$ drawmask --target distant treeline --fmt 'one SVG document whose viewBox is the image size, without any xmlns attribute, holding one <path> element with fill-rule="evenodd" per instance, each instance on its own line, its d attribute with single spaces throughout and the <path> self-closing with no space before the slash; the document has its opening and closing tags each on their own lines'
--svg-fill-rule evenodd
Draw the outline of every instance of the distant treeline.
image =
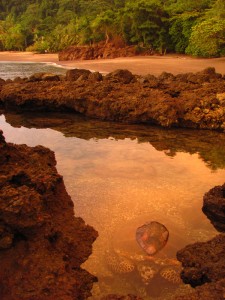
<svg viewBox="0 0 225 300">
<path fill-rule="evenodd" d="M 42 52 L 56 52 L 65 48 L 70 45 L 79 45 L 90 44 L 102 41 L 111 41 L 120 45 L 133 45 L 162 53 L 170 52 L 183 53 L 205 57 L 216 57 L 225 55 L 225 0 L 0 0 L 0 50 L 28 50 Z"/>
</svg>

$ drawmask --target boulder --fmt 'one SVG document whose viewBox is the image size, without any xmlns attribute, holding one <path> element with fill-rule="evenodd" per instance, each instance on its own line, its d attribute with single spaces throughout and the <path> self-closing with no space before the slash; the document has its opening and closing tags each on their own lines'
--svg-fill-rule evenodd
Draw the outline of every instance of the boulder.
<svg viewBox="0 0 225 300">
<path fill-rule="evenodd" d="M 130 82 L 135 80 L 135 76 L 128 70 L 124 69 L 118 69 L 106 75 L 104 79 L 113 82 L 118 82 L 126 84 L 129 84 Z"/>
<path fill-rule="evenodd" d="M 189 245 L 177 252 L 177 259 L 182 262 L 183 269 L 181 273 L 181 277 L 185 283 L 187 283 L 194 287 L 198 286 L 195 290 L 187 295 L 181 295 L 173 299 L 176 300 L 187 300 L 191 299 L 196 300 L 224 300 L 225 284 L 225 234 L 219 234 L 212 239 L 206 242 L 200 242 Z M 225 183 L 224 185 L 215 187 L 204 195 L 203 211 L 211 221 L 215 228 L 223 232 L 225 231 L 225 207 L 224 203 L 225 197 Z"/>
<path fill-rule="evenodd" d="M 202 210 L 210 220 L 214 226 L 218 231 L 225 232 L 225 184 L 221 185 L 223 186 L 217 186 L 213 188 L 208 192 L 204 195 L 203 202 L 203 206 Z"/>
<path fill-rule="evenodd" d="M 23 83 L 24 81 L 24 79 L 20 77 L 16 77 L 16 79 L 15 77 L 13 81 L 17 83 Z"/>
<path fill-rule="evenodd" d="M 129 294 L 130 295 L 123 296 L 125 295 L 110 294 L 109 295 L 102 297 L 101 300 L 143 300 L 143 299 L 137 296 Z"/>
<path fill-rule="evenodd" d="M 89 80 L 95 82 L 104 80 L 103 79 L 103 77 L 101 73 L 97 72 L 93 72 L 89 74 L 88 78 Z"/>
<path fill-rule="evenodd" d="M 39 72 L 41 73 L 36 73 L 29 77 L 28 81 L 34 82 L 39 81 L 60 81 L 60 79 L 59 75 L 54 74 L 50 73 L 49 73 Z"/>
<path fill-rule="evenodd" d="M 182 263 L 183 269 L 181 273 L 181 277 L 185 283 L 189 284 L 193 287 L 204 284 L 208 282 L 215 282 L 225 278 L 225 268 L 224 270 L 225 262 L 225 235 L 221 234 L 211 240 L 207 242 L 198 242 L 194 244 L 186 246 L 185 248 L 177 252 L 177 259 Z"/>
<path fill-rule="evenodd" d="M 82 219 L 75 217 L 73 203 L 65 188 L 62 177 L 57 173 L 55 157 L 53 152 L 41 146 L 31 148 L 25 145 L 16 145 L 6 143 L 1 131 L 0 131 L 0 252 L 0 300 L 24 300 L 33 299 L 48 300 L 52 299 L 65 300 L 83 300 L 89 297 L 92 284 L 97 279 L 79 266 L 91 255 L 93 241 L 97 238 L 97 232 L 90 226 L 86 225 Z"/>
<path fill-rule="evenodd" d="M 66 80 L 70 81 L 74 81 L 78 80 L 82 75 L 82 80 L 88 79 L 88 78 L 91 73 L 89 70 L 83 69 L 71 69 L 66 72 Z"/>
<path fill-rule="evenodd" d="M 197 287 L 191 292 L 186 294 L 182 294 L 182 293 L 179 295 L 174 297 L 173 300 L 224 300 L 224 299 L 225 279 L 222 279 L 217 282 L 209 283 L 204 284 L 203 286 Z"/>
</svg>

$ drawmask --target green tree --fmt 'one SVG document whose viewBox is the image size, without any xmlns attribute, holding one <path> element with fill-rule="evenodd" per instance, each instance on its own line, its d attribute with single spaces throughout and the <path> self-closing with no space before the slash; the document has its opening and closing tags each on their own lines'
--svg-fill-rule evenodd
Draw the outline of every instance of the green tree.
<svg viewBox="0 0 225 300">
<path fill-rule="evenodd" d="M 224 50 L 225 44 L 225 20 L 215 18 L 204 20 L 204 21 L 194 26 L 192 29 L 189 46 L 187 48 L 186 53 L 197 56 L 206 57 L 217 57 L 225 54 Z"/>
<path fill-rule="evenodd" d="M 186 48 L 188 47 L 190 36 L 192 31 L 192 27 L 195 25 L 197 20 L 198 20 L 199 14 L 200 13 L 194 12 L 185 12 L 185 13 L 175 16 L 170 19 L 170 23 L 169 34 L 171 38 L 171 40 L 173 44 L 173 49 L 178 53 L 185 53 Z"/>
<path fill-rule="evenodd" d="M 161 1 L 153 0 L 139 0 L 137 1 L 131 1 L 127 2 L 124 11 L 124 30 L 126 34 L 126 39 L 131 42 L 141 44 L 145 46 L 148 46 L 159 49 L 166 47 L 167 33 L 167 28 L 168 16 L 163 7 Z"/>
<path fill-rule="evenodd" d="M 108 43 L 110 39 L 116 32 L 116 21 L 117 17 L 115 13 L 111 10 L 108 10 L 103 13 L 100 14 L 92 21 L 91 26 L 92 29 L 94 34 L 94 38 L 97 37 L 97 40 L 102 34 L 105 38 L 105 44 L 107 44 Z"/>
</svg>

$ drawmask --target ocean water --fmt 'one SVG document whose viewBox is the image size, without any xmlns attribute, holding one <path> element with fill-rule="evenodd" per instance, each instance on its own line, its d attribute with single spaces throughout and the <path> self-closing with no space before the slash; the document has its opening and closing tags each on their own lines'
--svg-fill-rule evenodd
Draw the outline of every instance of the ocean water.
<svg viewBox="0 0 225 300">
<path fill-rule="evenodd" d="M 198 241 L 205 241 L 215 236 L 217 233 L 213 226 L 201 210 L 204 193 L 214 186 L 223 184 L 225 176 L 225 135 L 219 132 L 176 129 L 171 130 L 141 125 L 129 125 L 91 120 L 76 114 L 21 114 L 5 113 L 0 116 L 0 126 L 8 142 L 24 143 L 30 146 L 43 145 L 54 151 L 56 156 L 58 172 L 62 175 L 68 192 L 71 196 L 75 206 L 75 215 L 81 217 L 99 232 L 99 236 L 93 245 L 93 255 L 81 266 L 98 277 L 98 282 L 94 285 L 93 294 L 90 300 L 99 300 L 103 295 L 112 293 L 138 295 L 145 300 L 161 300 L 172 299 L 175 294 L 190 292 L 190 287 L 179 281 L 180 264 L 176 259 L 176 252 L 188 244 Z M 136 232 L 137 228 L 152 221 L 156 221 L 166 226 L 169 232 L 169 238 L 165 247 L 154 256 L 149 256 L 139 245 L 136 240 Z"/>
<path fill-rule="evenodd" d="M 35 73 L 43 72 L 57 74 L 61 75 L 60 74 L 64 75 L 66 72 L 68 70 L 56 64 L 52 63 L 34 63 L 6 62 L 0 62 L 0 78 L 5 79 L 13 79 L 17 77 L 19 77 L 23 78 L 28 77 Z"/>
</svg>

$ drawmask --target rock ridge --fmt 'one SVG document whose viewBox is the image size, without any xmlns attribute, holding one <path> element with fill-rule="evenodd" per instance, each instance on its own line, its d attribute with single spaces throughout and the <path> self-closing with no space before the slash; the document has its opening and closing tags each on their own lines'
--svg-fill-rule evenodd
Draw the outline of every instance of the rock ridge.
<svg viewBox="0 0 225 300">
<path fill-rule="evenodd" d="M 37 75 L 21 81 L 17 80 L 4 82 L 0 84 L 0 106 L 8 111 L 12 110 L 19 111 L 42 111 L 47 112 L 51 111 L 79 113 L 95 119 L 131 123 L 141 123 L 157 125 L 165 127 L 177 127 L 218 130 L 225 131 L 225 77 L 220 74 L 216 73 L 214 68 L 209 68 L 195 74 L 191 73 L 175 75 L 163 72 L 158 78 L 152 75 L 144 76 L 137 76 L 126 70 L 117 70 L 104 76 L 97 72 L 91 73 L 90 71 L 79 69 L 69 70 L 65 76 Z"/>
<path fill-rule="evenodd" d="M 97 279 L 79 266 L 88 258 L 92 250 L 92 244 L 97 236 L 97 232 L 90 226 L 86 225 L 82 219 L 74 217 L 74 209 L 72 200 L 66 192 L 62 177 L 57 173 L 54 153 L 46 148 L 39 146 L 32 148 L 25 145 L 15 145 L 6 142 L 0 130 L 0 249 L 0 260 L 1 264 L 0 277 L 0 299 L 5 300 L 50 300 L 54 299 L 65 300 L 85 299 L 89 296 L 92 284 Z"/>
<path fill-rule="evenodd" d="M 224 192 L 225 184 L 221 186 L 216 186 L 204 195 L 203 202 L 203 211 L 210 220 L 216 229 L 222 232 L 207 242 L 199 242 L 189 245 L 177 252 L 177 259 L 182 262 L 183 269 L 181 273 L 181 277 L 185 283 L 189 284 L 196 289 L 189 295 L 183 296 L 174 299 L 179 300 L 186 300 L 190 299 L 197 300 L 223 300 L 225 295 L 225 233 L 225 209 L 224 211 L 225 203 L 225 196 Z"/>
</svg>

